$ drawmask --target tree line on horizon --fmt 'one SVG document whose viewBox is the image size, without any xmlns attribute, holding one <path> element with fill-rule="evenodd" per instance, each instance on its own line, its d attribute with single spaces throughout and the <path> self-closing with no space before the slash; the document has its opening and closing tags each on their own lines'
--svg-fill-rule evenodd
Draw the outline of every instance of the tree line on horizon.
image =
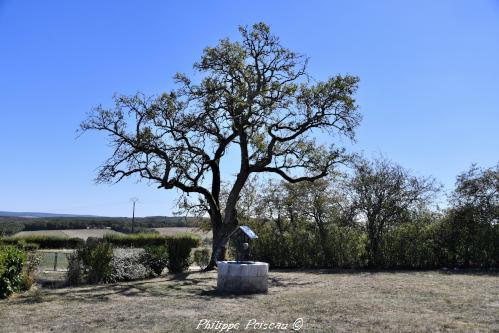
<svg viewBox="0 0 499 333">
<path fill-rule="evenodd" d="M 133 219 L 125 217 L 44 217 L 38 218 L 16 217 L 6 217 L 0 217 L 0 236 L 10 236 L 22 231 L 56 230 L 75 229 L 84 229 L 88 228 L 95 229 L 100 229 L 109 228 L 115 231 L 126 233 L 132 233 L 131 223 Z M 171 227 L 196 227 L 200 225 L 200 218 L 196 217 L 182 216 L 174 216 L 170 217 L 164 216 L 152 216 L 150 217 L 136 217 L 134 223 L 135 232 L 153 232 L 152 228 Z"/>
</svg>

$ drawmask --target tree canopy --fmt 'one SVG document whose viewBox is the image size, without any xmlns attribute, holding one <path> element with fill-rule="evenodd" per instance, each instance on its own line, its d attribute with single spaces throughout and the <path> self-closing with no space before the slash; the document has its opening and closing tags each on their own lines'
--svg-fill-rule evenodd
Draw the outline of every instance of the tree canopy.
<svg viewBox="0 0 499 333">
<path fill-rule="evenodd" d="M 274 174 L 289 182 L 313 181 L 329 174 L 337 164 L 349 159 L 345 149 L 329 141 L 329 145 L 319 144 L 316 138 L 317 131 L 323 131 L 331 137 L 338 135 L 353 139 L 361 117 L 353 96 L 357 89 L 358 77 L 337 75 L 323 81 L 314 81 L 307 72 L 308 58 L 285 48 L 264 22 L 250 27 L 240 27 L 241 41 L 222 40 L 214 47 L 207 47 L 199 61 L 193 66 L 200 78 L 196 84 L 185 74 L 175 74 L 176 89 L 157 96 L 148 97 L 142 94 L 130 96 L 116 96 L 114 108 L 96 107 L 81 125 L 81 131 L 96 130 L 106 132 L 114 151 L 100 169 L 97 178 L 97 182 L 116 182 L 133 175 L 150 180 L 160 188 L 169 189 L 176 188 L 185 193 L 196 193 L 200 195 L 202 205 L 210 215 L 214 231 L 214 253 L 227 242 L 226 236 L 236 224 L 236 206 L 240 193 L 251 174 L 269 173 Z M 235 148 L 239 156 L 237 176 L 232 181 L 221 174 L 220 163 L 230 148 Z M 221 181 L 230 182 L 229 194 L 221 201 Z"/>
</svg>

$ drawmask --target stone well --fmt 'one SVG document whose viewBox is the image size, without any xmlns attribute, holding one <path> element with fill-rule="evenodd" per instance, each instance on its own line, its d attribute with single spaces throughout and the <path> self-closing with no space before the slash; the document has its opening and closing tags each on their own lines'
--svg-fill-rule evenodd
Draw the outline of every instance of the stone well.
<svg viewBox="0 0 499 333">
<path fill-rule="evenodd" d="M 218 291 L 240 293 L 266 293 L 268 288 L 268 283 L 267 279 L 268 275 L 268 263 L 263 262 L 243 261 L 221 261 L 217 262 L 218 269 L 217 287 Z"/>
</svg>

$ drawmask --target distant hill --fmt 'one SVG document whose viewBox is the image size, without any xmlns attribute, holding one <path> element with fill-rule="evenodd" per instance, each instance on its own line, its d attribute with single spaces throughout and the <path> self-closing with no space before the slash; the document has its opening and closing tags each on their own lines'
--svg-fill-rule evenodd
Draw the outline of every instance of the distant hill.
<svg viewBox="0 0 499 333">
<path fill-rule="evenodd" d="M 111 217 L 84 215 L 60 214 L 33 212 L 16 212 L 0 211 L 0 236 L 11 235 L 21 231 L 54 230 L 83 229 L 111 229 L 118 232 L 131 233 L 132 221 L 131 217 Z M 166 216 L 151 216 L 147 217 L 135 217 L 134 231 L 147 232 L 155 228 L 174 227 L 199 227 L 207 218 L 176 216 L 170 217 Z"/>
<path fill-rule="evenodd" d="M 0 211 L 0 216 L 13 217 L 22 217 L 31 218 L 52 217 L 97 217 L 94 215 L 88 215 L 66 214 L 49 213 L 37 212 L 16 212 L 4 211 Z"/>
</svg>

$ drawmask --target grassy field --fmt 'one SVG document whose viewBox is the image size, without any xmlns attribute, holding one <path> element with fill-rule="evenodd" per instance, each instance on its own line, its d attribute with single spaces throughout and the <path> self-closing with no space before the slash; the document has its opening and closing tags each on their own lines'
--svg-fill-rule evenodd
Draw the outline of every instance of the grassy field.
<svg viewBox="0 0 499 333">
<path fill-rule="evenodd" d="M 0 332 L 194 332 L 202 319 L 240 324 L 241 331 L 257 331 L 254 325 L 245 330 L 248 321 L 254 319 L 258 322 L 288 324 L 288 332 L 292 323 L 299 318 L 303 319 L 302 332 L 363 332 L 367 331 L 384 332 L 490 332 L 499 330 L 499 279 L 498 275 L 448 274 L 434 271 L 424 272 L 330 272 L 326 271 L 284 272 L 271 271 L 269 275 L 270 286 L 268 294 L 252 295 L 220 295 L 216 293 L 216 272 L 204 273 L 194 272 L 175 277 L 169 276 L 152 280 L 106 285 L 56 289 L 37 289 L 0 302 Z"/>
<path fill-rule="evenodd" d="M 70 238 L 74 237 L 81 238 L 85 240 L 89 237 L 102 237 L 106 234 L 123 234 L 114 230 L 106 229 L 67 229 L 65 230 L 48 230 L 26 231 L 22 231 L 15 234 L 14 237 L 23 237 L 36 235 L 57 236 L 61 237 Z M 167 227 L 163 228 L 153 228 L 157 231 L 162 235 L 168 235 L 170 236 L 175 234 L 188 232 L 197 234 L 203 238 L 211 239 L 212 235 L 211 231 L 203 231 L 199 228 L 185 227 Z"/>
<path fill-rule="evenodd" d="M 89 237 L 97 237 L 102 238 L 104 235 L 109 234 L 123 234 L 121 233 L 113 230 L 107 229 L 69 229 L 65 230 L 61 230 L 64 234 L 71 238 L 74 237 L 81 238 L 85 240 Z"/>
<path fill-rule="evenodd" d="M 62 237 L 67 238 L 68 237 L 64 232 L 64 230 L 39 230 L 35 231 L 22 231 L 17 233 L 12 236 L 14 237 L 18 237 L 20 238 L 30 236 L 51 236 Z"/>
<path fill-rule="evenodd" d="M 210 231 L 204 231 L 198 228 L 188 227 L 166 227 L 164 228 L 153 228 L 157 231 L 162 235 L 170 235 L 168 236 L 174 235 L 180 233 L 187 233 L 185 232 L 197 234 L 203 238 L 212 238 L 212 232 Z"/>
<path fill-rule="evenodd" d="M 28 231 L 24 231 L 16 233 L 14 237 L 39 236 L 55 236 L 67 238 L 71 238 L 75 237 L 85 240 L 89 237 L 102 237 L 106 234 L 123 234 L 114 230 L 106 229 L 69 229 L 65 230 L 46 230 Z"/>
<path fill-rule="evenodd" d="M 205 247 L 206 246 L 210 247 L 212 240 L 213 236 L 212 235 L 212 231 L 204 231 L 199 228 L 187 227 L 168 227 L 164 228 L 153 228 L 157 231 L 162 235 L 172 236 L 179 233 L 193 233 L 198 235 L 201 237 L 202 243 Z"/>
</svg>

